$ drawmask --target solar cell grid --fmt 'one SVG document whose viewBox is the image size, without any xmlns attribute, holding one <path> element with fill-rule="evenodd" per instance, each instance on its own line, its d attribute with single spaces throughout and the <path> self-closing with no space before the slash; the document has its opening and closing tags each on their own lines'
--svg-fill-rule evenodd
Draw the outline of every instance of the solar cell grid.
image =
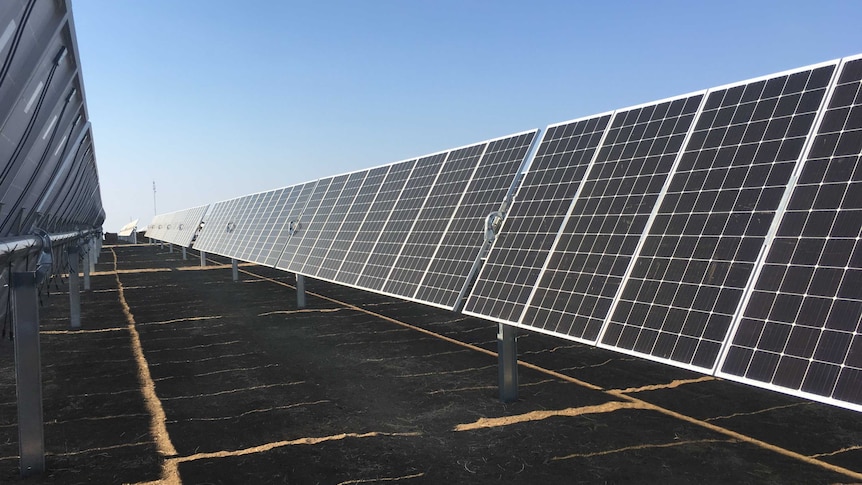
<svg viewBox="0 0 862 485">
<path fill-rule="evenodd" d="M 512 185 L 538 133 L 534 130 L 529 132 L 490 141 L 476 172 L 473 177 L 444 236 L 432 258 L 424 277 L 415 294 L 415 299 L 450 308 L 455 307 L 467 281 L 471 269 L 476 261 L 485 242 L 485 222 L 488 215 L 499 208 Z"/>
<path fill-rule="evenodd" d="M 240 224 L 238 228 L 237 242 L 235 246 L 234 257 L 239 260 L 247 260 L 248 247 L 259 238 L 259 231 L 260 219 L 263 215 L 266 206 L 273 193 L 272 191 L 259 193 L 255 195 L 245 218 Z"/>
<path fill-rule="evenodd" d="M 207 233 L 211 234 L 211 240 L 204 245 L 205 241 L 201 241 L 201 244 L 195 246 L 200 250 L 215 253 L 219 253 L 224 250 L 223 247 L 225 239 L 228 235 L 227 228 L 230 221 L 234 215 L 234 212 L 239 201 L 239 197 L 225 202 L 223 206 L 223 211 L 218 220 L 214 220 L 207 223 L 202 231 L 202 234 Z"/>
<path fill-rule="evenodd" d="M 465 313 L 503 322 L 517 322 L 568 210 L 608 125 L 611 114 L 602 114 L 549 127 L 545 134 L 504 220 L 503 225 L 491 249 L 465 307 Z"/>
<path fill-rule="evenodd" d="M 255 206 L 259 199 L 260 194 L 251 194 L 241 198 L 238 205 L 238 209 L 234 216 L 230 221 L 231 226 L 230 230 L 226 233 L 226 238 L 222 250 L 219 254 L 236 259 L 238 255 L 238 247 L 241 243 L 241 235 L 247 228 L 247 222 Z"/>
<path fill-rule="evenodd" d="M 365 170 L 349 174 L 338 196 L 334 202 L 330 213 L 321 226 L 319 234 L 311 248 L 309 255 L 299 272 L 308 275 L 316 275 L 319 270 L 324 258 L 341 228 L 346 216 L 356 197 L 369 171 Z"/>
<path fill-rule="evenodd" d="M 285 202 L 283 210 L 279 212 L 273 226 L 273 231 L 270 235 L 268 241 L 261 252 L 257 262 L 270 267 L 275 267 L 283 253 L 290 238 L 289 226 L 291 221 L 297 220 L 305 209 L 310 198 L 316 188 L 318 181 L 312 181 L 304 184 L 295 186 L 289 197 Z"/>
<path fill-rule="evenodd" d="M 368 209 L 364 219 L 334 279 L 339 282 L 355 286 L 363 268 L 383 230 L 395 206 L 416 163 L 416 159 L 403 162 L 392 164 L 372 204 Z"/>
<path fill-rule="evenodd" d="M 349 250 L 373 203 L 391 166 L 387 165 L 369 170 L 354 200 L 343 219 L 342 223 L 332 239 L 332 242 L 316 274 L 318 278 L 330 280 L 334 279 Z"/>
<path fill-rule="evenodd" d="M 224 208 L 226 201 L 220 201 L 212 205 L 205 215 L 203 221 L 204 224 L 198 237 L 194 242 L 193 246 L 197 249 L 207 246 L 214 237 L 213 231 L 208 231 L 207 226 L 210 222 L 219 217 Z"/>
<path fill-rule="evenodd" d="M 409 233 L 415 219 L 429 193 L 446 158 L 447 152 L 443 152 L 418 159 L 414 168 L 390 215 L 374 246 L 357 282 L 357 286 L 376 291 L 381 290 L 392 267 L 397 258 L 401 248 Z"/>
<path fill-rule="evenodd" d="M 284 204 L 293 188 L 294 187 L 287 187 L 269 191 L 269 199 L 267 203 L 261 211 L 259 217 L 255 222 L 255 228 L 249 236 L 250 241 L 243 255 L 243 260 L 255 262 L 259 261 L 261 252 L 269 240 L 269 236 L 274 229 L 273 226 L 277 217 L 277 213 L 284 210 Z"/>
<path fill-rule="evenodd" d="M 589 171 L 525 312 L 520 323 L 584 341 L 595 342 L 598 336 L 656 203 L 672 169 L 703 98 L 703 92 L 680 98 L 616 112 L 607 135 Z"/>
<path fill-rule="evenodd" d="M 429 194 L 415 218 L 395 263 L 393 265 L 383 289 L 384 292 L 408 298 L 412 298 L 443 235 L 485 150 L 487 142 L 453 150 L 449 154 Z"/>
<path fill-rule="evenodd" d="M 308 227 L 316 215 L 319 208 L 328 189 L 334 178 L 330 177 L 328 178 L 320 179 L 310 193 L 303 209 L 288 221 L 287 227 L 290 221 L 296 221 L 298 226 L 294 234 L 287 234 L 286 242 L 277 262 L 276 267 L 283 270 L 289 270 L 289 266 L 303 240 L 308 232 Z"/>
<path fill-rule="evenodd" d="M 862 410 L 862 241 L 862 168 L 859 163 L 862 149 L 862 59 L 855 58 L 844 64 L 780 223 L 741 319 L 736 326 L 719 374 L 725 377 L 777 388 L 810 398 L 848 403 L 855 409 Z"/>
<path fill-rule="evenodd" d="M 702 370 L 712 370 L 777 209 L 799 158 L 830 80 L 834 64 L 795 72 L 710 91 L 651 227 L 608 324 L 600 337 L 601 345 Z"/>
<path fill-rule="evenodd" d="M 304 218 L 307 222 L 301 230 L 302 239 L 293 254 L 288 269 L 293 272 L 307 274 L 303 272 L 303 267 L 311 254 L 317 241 L 325 227 L 326 223 L 336 204 L 349 178 L 349 174 L 342 174 L 332 178 L 330 183 L 312 217 Z"/>
</svg>

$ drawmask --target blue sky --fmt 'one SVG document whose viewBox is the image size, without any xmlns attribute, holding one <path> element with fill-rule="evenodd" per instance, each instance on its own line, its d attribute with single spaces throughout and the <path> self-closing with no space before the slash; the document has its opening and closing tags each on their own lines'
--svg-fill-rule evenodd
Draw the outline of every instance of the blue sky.
<svg viewBox="0 0 862 485">
<path fill-rule="evenodd" d="M 648 2 L 356 0 L 352 1 L 218 0 L 72 0 L 90 120 L 93 126 L 107 231 L 114 232 L 135 217 L 144 227 L 153 217 L 152 181 L 157 183 L 157 210 L 163 213 L 395 161 L 546 125 L 862 52 L 862 1 L 652 1 Z"/>
</svg>

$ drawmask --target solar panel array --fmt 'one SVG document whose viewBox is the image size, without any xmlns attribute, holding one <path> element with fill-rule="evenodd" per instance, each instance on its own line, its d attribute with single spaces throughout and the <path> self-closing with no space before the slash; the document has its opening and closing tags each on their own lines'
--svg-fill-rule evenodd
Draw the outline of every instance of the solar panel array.
<svg viewBox="0 0 862 485">
<path fill-rule="evenodd" d="M 156 215 L 150 224 L 149 224 L 145 233 L 146 237 L 178 245 L 182 247 L 189 247 L 191 244 L 208 207 L 207 205 L 192 208 L 164 214 Z"/>
<path fill-rule="evenodd" d="M 196 247 L 363 289 L 464 312 L 476 316 L 857 410 L 862 411 L 862 171 L 862 55 L 812 66 L 549 126 L 525 172 L 520 170 L 537 134 L 533 131 L 366 170 L 215 204 Z M 490 245 L 486 229 L 502 220 Z"/>
<path fill-rule="evenodd" d="M 497 210 L 512 187 L 537 134 L 537 129 L 411 160 L 321 179 L 313 182 L 240 197 L 214 204 L 194 245 L 199 250 L 274 267 L 304 275 L 423 302 L 450 309 L 458 305 L 466 292 L 469 279 L 485 244 L 484 221 L 488 214 Z"/>
<path fill-rule="evenodd" d="M 73 22 L 68 2 L 33 2 L 21 0 L 10 0 L 0 3 L 0 99 L 0 204 L 0 237 L 31 234 L 38 228 L 53 233 L 100 227 L 105 219 L 96 166 L 92 132 L 89 122 Z"/>
<path fill-rule="evenodd" d="M 464 313 L 520 326 L 638 356 L 847 407 L 862 411 L 862 262 L 856 251 L 862 225 L 862 186 L 856 186 L 862 138 L 858 58 L 830 62 L 549 127 L 466 304 Z"/>
</svg>

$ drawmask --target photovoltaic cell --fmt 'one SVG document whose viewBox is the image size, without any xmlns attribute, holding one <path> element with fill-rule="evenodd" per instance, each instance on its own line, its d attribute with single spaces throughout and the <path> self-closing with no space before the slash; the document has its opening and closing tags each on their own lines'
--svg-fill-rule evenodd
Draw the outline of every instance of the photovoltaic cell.
<svg viewBox="0 0 862 485">
<path fill-rule="evenodd" d="M 299 272 L 309 255 L 320 232 L 349 176 L 344 174 L 319 181 L 318 185 L 301 217 L 300 228 L 289 240 L 281 259 L 278 264 L 278 269 L 285 269 L 292 272 Z"/>
<path fill-rule="evenodd" d="M 290 222 L 298 220 L 305 209 L 309 199 L 314 192 L 318 182 L 312 181 L 304 184 L 295 186 L 284 205 L 284 209 L 279 212 L 273 225 L 273 229 L 260 255 L 256 262 L 271 267 L 275 267 L 283 253 L 290 237 Z"/>
<path fill-rule="evenodd" d="M 465 306 L 464 313 L 503 322 L 517 322 L 543 266 L 568 210 L 609 123 L 611 115 L 606 114 L 549 127 L 519 188 Z"/>
<path fill-rule="evenodd" d="M 487 216 L 492 212 L 498 210 L 515 179 L 536 137 L 536 130 L 490 141 L 476 171 L 440 244 L 430 263 L 425 275 L 414 296 L 415 299 L 454 309 L 465 286 L 472 267 L 475 263 L 485 242 L 485 225 Z"/>
<path fill-rule="evenodd" d="M 412 297 L 442 236 L 479 161 L 488 143 L 483 143 L 454 150 L 450 152 L 427 198 L 413 220 L 413 224 L 383 288 L 384 292 L 408 298 Z"/>
<path fill-rule="evenodd" d="M 274 225 L 277 219 L 278 214 L 286 210 L 285 205 L 291 193 L 295 186 L 291 186 L 270 191 L 269 201 L 256 219 L 254 229 L 250 235 L 250 242 L 245 251 L 242 259 L 246 261 L 256 262 L 260 262 L 261 257 L 261 253 L 269 242 L 270 235 L 276 229 Z"/>
<path fill-rule="evenodd" d="M 246 220 L 249 216 L 253 205 L 258 198 L 260 194 L 251 194 L 242 197 L 239 199 L 236 212 L 232 216 L 229 222 L 230 226 L 226 231 L 220 254 L 232 258 L 237 258 L 237 247 L 240 242 L 240 235 L 246 228 L 245 226 Z"/>
<path fill-rule="evenodd" d="M 830 65 L 710 91 L 663 199 L 609 322 L 600 338 L 601 345 L 712 372 L 777 209 L 799 159 L 835 67 Z"/>
<path fill-rule="evenodd" d="M 373 202 L 369 208 L 347 253 L 343 257 L 343 262 L 334 278 L 335 281 L 350 285 L 358 285 L 357 281 L 398 200 L 415 165 L 417 160 L 404 161 L 391 166 Z"/>
<path fill-rule="evenodd" d="M 742 317 L 735 329 L 729 348 L 722 362 L 720 376 L 789 391 L 795 394 L 822 400 L 851 403 L 857 410 L 862 410 L 862 240 L 862 167 L 859 162 L 862 149 L 862 59 L 857 58 L 844 64 L 805 162 Z"/>
<path fill-rule="evenodd" d="M 359 190 L 368 174 L 368 170 L 349 174 L 343 187 L 333 205 L 331 211 L 320 228 L 318 236 L 312 247 L 308 257 L 299 272 L 306 275 L 316 275 L 327 253 L 338 233 L 350 208 L 353 204 Z"/>
<path fill-rule="evenodd" d="M 368 172 L 353 202 L 349 207 L 341 225 L 335 235 L 315 277 L 328 280 L 333 280 L 338 272 L 341 265 L 345 260 L 348 252 L 368 213 L 370 208 L 376 197 L 391 166 L 389 165 L 372 169 Z"/>
<path fill-rule="evenodd" d="M 588 173 L 523 318 L 522 324 L 589 342 L 596 341 L 650 216 L 672 169 L 703 98 L 701 93 L 676 99 L 616 112 L 607 135 Z"/>
<path fill-rule="evenodd" d="M 417 160 L 416 164 L 382 230 L 357 281 L 357 286 L 375 291 L 381 290 L 392 267 L 413 225 L 415 219 L 428 195 L 445 160 L 447 152 L 424 157 Z"/>
</svg>

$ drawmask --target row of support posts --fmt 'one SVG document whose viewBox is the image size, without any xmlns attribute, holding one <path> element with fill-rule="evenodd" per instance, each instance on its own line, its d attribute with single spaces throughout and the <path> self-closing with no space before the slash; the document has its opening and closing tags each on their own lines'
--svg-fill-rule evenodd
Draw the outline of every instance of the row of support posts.
<svg viewBox="0 0 862 485">
<path fill-rule="evenodd" d="M 39 307 L 38 286 L 46 275 L 38 267 L 33 271 L 26 267 L 13 269 L 9 276 L 14 335 L 17 405 L 19 440 L 20 474 L 24 477 L 44 473 L 45 467 L 44 426 L 42 400 L 41 361 L 39 327 Z M 83 247 L 84 290 L 90 290 L 90 275 L 94 270 L 100 243 L 93 238 L 80 246 L 78 241 L 71 242 L 67 247 L 69 270 L 70 328 L 75 329 L 81 328 L 80 283 L 79 273 Z M 43 248 L 50 253 L 52 248 Z"/>
<path fill-rule="evenodd" d="M 518 372 L 517 349 L 517 333 L 515 327 L 509 325 L 499 324 L 497 337 L 498 343 L 498 375 L 499 397 L 502 402 L 512 402 L 518 399 Z M 305 277 L 299 273 L 295 274 L 296 282 L 297 308 L 302 309 L 306 307 Z M 231 258 L 232 278 L 235 282 L 239 280 L 238 259 Z M 200 251 L 200 261 L 202 267 L 206 265 L 206 252 Z M 183 247 L 183 259 L 186 259 L 186 248 Z"/>
</svg>

